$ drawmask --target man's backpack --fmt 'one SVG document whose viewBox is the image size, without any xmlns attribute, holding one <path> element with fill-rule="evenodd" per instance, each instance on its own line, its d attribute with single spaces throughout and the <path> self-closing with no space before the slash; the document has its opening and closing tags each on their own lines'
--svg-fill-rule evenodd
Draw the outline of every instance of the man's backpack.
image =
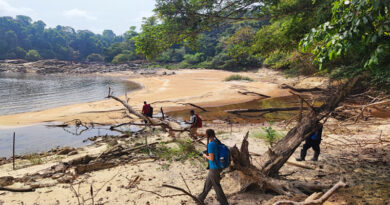
<svg viewBox="0 0 390 205">
<path fill-rule="evenodd" d="M 198 116 L 200 115 L 195 114 L 196 118 L 196 123 L 194 127 L 199 128 L 203 127 L 202 126 L 202 119 Z"/>
<path fill-rule="evenodd" d="M 153 108 L 149 103 L 149 117 L 153 117 Z"/>
<path fill-rule="evenodd" d="M 230 151 L 228 147 L 222 143 L 217 139 L 216 138 L 216 142 L 218 150 L 218 156 L 216 160 L 218 167 L 224 169 L 230 166 Z"/>
</svg>

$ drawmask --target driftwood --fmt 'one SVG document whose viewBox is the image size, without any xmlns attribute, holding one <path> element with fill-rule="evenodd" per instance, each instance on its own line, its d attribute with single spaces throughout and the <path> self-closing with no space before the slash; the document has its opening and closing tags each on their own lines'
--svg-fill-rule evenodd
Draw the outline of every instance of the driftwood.
<svg viewBox="0 0 390 205">
<path fill-rule="evenodd" d="M 239 91 L 237 92 L 244 95 L 254 94 L 252 95 L 257 95 L 261 97 L 268 98 L 270 98 L 270 96 L 259 93 L 249 91 L 245 92 Z"/>
<path fill-rule="evenodd" d="M 281 87 L 283 89 L 289 89 L 295 92 L 300 92 L 298 93 L 306 92 L 310 92 L 323 91 L 325 90 L 317 87 L 311 88 L 295 88 L 291 86 L 286 84 L 282 84 Z"/>
<path fill-rule="evenodd" d="M 196 108 L 200 109 L 205 112 L 208 112 L 206 109 L 200 106 L 196 105 L 192 103 L 177 103 L 180 104 L 185 105 L 189 105 Z"/>
<path fill-rule="evenodd" d="M 179 187 L 174 186 L 165 184 L 164 184 L 161 186 L 173 189 L 178 190 L 189 196 L 199 205 L 206 205 L 198 199 L 196 198 L 198 197 L 196 197 L 185 190 Z"/>
<path fill-rule="evenodd" d="M 273 205 L 316 205 L 324 203 L 330 196 L 340 188 L 344 187 L 347 185 L 341 180 L 337 183 L 323 195 L 319 198 L 318 198 L 320 195 L 320 193 L 314 193 L 308 197 L 305 201 L 301 202 L 296 202 L 288 200 L 279 201 L 274 203 Z"/>
<path fill-rule="evenodd" d="M 149 118 L 149 117 L 142 114 L 133 109 L 128 103 L 128 99 L 124 100 L 122 100 L 119 98 L 113 95 L 112 94 L 111 88 L 109 88 L 109 90 L 107 98 L 111 98 L 119 102 L 126 108 L 128 112 L 149 123 L 149 125 L 155 126 L 159 126 L 164 129 L 164 130 L 169 132 L 171 136 L 172 136 L 174 132 L 181 132 L 190 131 L 187 129 L 175 129 L 170 126 L 168 122 L 163 121 L 153 118 Z"/>
<path fill-rule="evenodd" d="M 316 169 L 311 166 L 306 165 L 299 163 L 291 162 L 287 161 L 286 164 L 289 165 L 299 167 L 301 168 L 315 170 L 313 169 Z"/>
<path fill-rule="evenodd" d="M 34 192 L 35 190 L 35 189 L 30 187 L 26 188 L 20 188 L 4 187 L 0 187 L 0 191 L 4 191 L 17 192 Z"/>
<path fill-rule="evenodd" d="M 299 107 L 287 107 L 285 108 L 273 108 L 255 109 L 243 109 L 227 110 L 224 112 L 233 113 L 231 114 L 244 113 L 263 112 L 267 112 L 268 113 L 272 112 L 287 111 L 294 111 L 302 109 Z M 306 107 L 302 107 L 303 110 L 308 110 L 308 108 Z"/>
</svg>

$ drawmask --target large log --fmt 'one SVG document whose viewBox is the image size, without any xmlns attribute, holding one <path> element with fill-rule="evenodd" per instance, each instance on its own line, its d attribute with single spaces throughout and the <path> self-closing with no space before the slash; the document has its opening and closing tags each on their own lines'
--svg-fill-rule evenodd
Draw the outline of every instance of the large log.
<svg viewBox="0 0 390 205">
<path fill-rule="evenodd" d="M 350 80 L 332 96 L 328 98 L 322 106 L 316 109 L 311 109 L 294 128 L 289 131 L 285 137 L 278 142 L 264 154 L 260 156 L 259 162 L 261 166 L 257 167 L 253 166 L 249 161 L 250 153 L 249 155 L 247 136 L 244 139 L 240 150 L 235 146 L 230 149 L 233 163 L 233 168 L 243 173 L 248 179 L 246 180 L 256 184 L 264 191 L 271 190 L 283 195 L 292 195 L 302 193 L 302 191 L 296 187 L 302 186 L 302 184 L 283 181 L 273 178 L 272 177 L 277 175 L 280 169 L 287 161 L 291 156 L 299 145 L 316 130 L 321 126 L 320 121 L 329 116 L 329 115 L 347 95 L 359 79 L 362 76 L 357 76 Z M 307 192 L 307 187 L 303 187 Z"/>
<path fill-rule="evenodd" d="M 227 110 L 224 112 L 233 113 L 231 114 L 244 113 L 263 112 L 271 112 L 288 111 L 293 111 L 300 110 L 301 108 L 301 107 L 287 107 L 283 108 L 273 108 L 255 109 L 243 109 Z M 302 109 L 303 110 L 308 110 L 308 108 L 306 107 L 302 107 Z"/>
<path fill-rule="evenodd" d="M 302 119 L 299 124 L 298 124 L 288 132 L 286 136 L 279 141 L 265 154 L 261 156 L 260 160 L 262 164 L 262 173 L 266 176 L 273 176 L 277 175 L 279 170 L 284 164 L 291 156 L 299 145 L 316 130 L 319 128 L 321 120 L 329 116 L 329 115 L 349 93 L 356 83 L 363 75 L 359 75 L 346 82 L 343 86 L 338 89 L 337 93 L 329 97 L 321 107 L 317 109 L 313 109 L 304 117 Z"/>
</svg>

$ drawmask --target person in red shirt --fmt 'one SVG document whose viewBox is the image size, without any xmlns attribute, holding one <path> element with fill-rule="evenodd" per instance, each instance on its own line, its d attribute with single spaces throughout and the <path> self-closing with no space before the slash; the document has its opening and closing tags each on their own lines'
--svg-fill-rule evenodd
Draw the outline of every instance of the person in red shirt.
<svg viewBox="0 0 390 205">
<path fill-rule="evenodd" d="M 142 114 L 145 116 L 149 117 L 150 113 L 149 115 L 150 111 L 150 105 L 146 103 L 148 102 L 144 101 L 144 104 L 142 110 Z M 144 122 L 147 123 L 147 121 Z"/>
<path fill-rule="evenodd" d="M 142 110 L 142 114 L 146 116 L 149 116 L 150 110 L 150 108 L 149 103 L 148 105 L 146 101 L 144 101 L 144 104 Z"/>
</svg>

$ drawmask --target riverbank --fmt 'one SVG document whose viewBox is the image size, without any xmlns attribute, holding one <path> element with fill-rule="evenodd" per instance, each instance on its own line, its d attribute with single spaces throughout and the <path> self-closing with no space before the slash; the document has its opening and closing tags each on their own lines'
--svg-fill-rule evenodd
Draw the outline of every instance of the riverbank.
<svg viewBox="0 0 390 205">
<path fill-rule="evenodd" d="M 0 166 L 0 185 L 15 188 L 37 188 L 35 192 L 19 193 L 0 191 L 0 203 L 11 204 L 29 203 L 42 204 L 77 204 L 84 199 L 91 203 L 91 186 L 95 203 L 110 204 L 194 204 L 188 197 L 161 186 L 163 183 L 186 188 L 184 179 L 194 195 L 201 192 L 207 172 L 203 160 L 196 157 L 196 153 L 205 149 L 202 145 L 194 143 L 194 148 L 185 143 L 190 140 L 186 133 L 178 134 L 174 140 L 158 128 L 147 128 L 139 133 L 127 133 L 120 136 L 102 136 L 91 138 L 94 144 L 79 148 L 62 148 L 43 153 L 17 158 L 16 163 L 17 170 L 13 170 L 9 160 Z M 371 116 L 367 119 L 358 121 L 329 119 L 324 126 L 322 149 L 319 162 L 296 162 L 294 158 L 299 155 L 300 147 L 288 161 L 310 167 L 305 169 L 287 164 L 280 170 L 280 177 L 284 179 L 334 184 L 342 177 L 346 178 L 349 186 L 336 192 L 325 204 L 385 204 L 390 199 L 389 195 L 390 185 L 388 167 L 390 156 L 390 120 Z M 264 69 L 254 73 L 238 73 L 253 78 L 254 82 L 240 81 L 224 82 L 225 78 L 234 73 L 214 70 L 181 70 L 172 75 L 163 75 L 164 69 L 150 75 L 136 75 L 132 72 L 109 74 L 113 76 L 126 76 L 131 80 L 141 84 L 145 87 L 129 95 L 131 105 L 140 108 L 143 99 L 153 103 L 155 109 L 162 105 L 166 111 L 182 110 L 191 107 L 180 104 L 189 102 L 202 106 L 219 106 L 258 99 L 257 95 L 242 95 L 237 91 L 246 91 L 259 93 L 275 97 L 289 95 L 289 91 L 278 87 L 284 83 L 302 88 L 326 86 L 326 80 L 319 78 L 286 78 L 278 72 Z M 249 152 L 263 154 L 269 149 L 266 141 L 260 137 L 264 127 L 271 127 L 284 135 L 297 122 L 283 121 L 272 123 L 241 123 L 233 125 L 227 121 L 219 120 L 205 123 L 200 133 L 209 128 L 215 129 L 219 139 L 229 146 L 240 146 L 243 136 L 249 131 Z M 46 113 L 58 121 L 80 118 L 87 122 L 117 122 L 124 121 L 122 105 L 110 100 L 79 104 L 31 113 L 20 114 L 19 120 L 31 116 L 31 123 L 51 118 L 38 118 Z M 233 172 L 225 175 L 221 183 L 231 204 L 269 204 L 273 201 L 289 198 L 285 196 L 276 196 L 271 193 L 261 193 L 256 189 L 242 193 L 239 172 Z M 213 190 L 206 200 L 207 204 L 217 204 Z M 257 165 L 258 156 L 252 155 L 252 164 Z M 146 136 L 151 149 L 144 149 Z M 301 200 L 307 197 L 302 195 L 293 200 Z M 313 154 L 310 149 L 307 159 Z M 193 84 L 200 86 L 194 89 Z"/>
<path fill-rule="evenodd" d="M 19 193 L 14 192 L 0 191 L 0 202 L 7 204 L 77 204 L 85 199 L 87 204 L 91 202 L 91 186 L 95 203 L 104 204 L 194 204 L 189 197 L 161 186 L 163 183 L 185 188 L 185 182 L 193 194 L 197 194 L 202 191 L 207 172 L 204 161 L 191 153 L 192 148 L 185 144 L 188 136 L 184 135 L 174 141 L 165 133 L 158 130 L 148 129 L 140 135 L 134 135 L 118 137 L 98 137 L 93 139 L 94 143 L 86 147 L 75 149 L 70 148 L 56 149 L 50 152 L 17 160 L 17 170 L 13 171 L 11 163 L 0 166 L 0 177 L 11 176 L 19 181 L 7 187 L 16 188 L 36 187 L 35 192 Z M 316 182 L 330 185 L 335 183 L 342 177 L 346 178 L 348 187 L 340 189 L 326 201 L 324 205 L 345 204 L 366 204 L 385 205 L 390 198 L 389 191 L 390 185 L 388 167 L 390 156 L 390 148 L 388 143 L 377 143 L 378 138 L 388 142 L 390 134 L 390 124 L 389 119 L 378 121 L 375 117 L 367 121 L 361 121 L 353 124 L 332 119 L 325 125 L 323 134 L 322 151 L 318 162 L 296 162 L 294 158 L 298 156 L 301 149 L 297 149 L 289 161 L 310 168 L 304 168 L 285 164 L 279 173 L 282 179 Z M 258 137 L 263 127 L 271 126 L 281 133 L 285 133 L 295 125 L 282 122 L 271 124 L 236 125 L 231 130 L 225 128 L 229 125 L 224 123 L 205 126 L 201 131 L 210 128 L 215 129 L 220 140 L 229 146 L 240 146 L 243 136 L 249 130 L 249 151 L 258 154 L 263 154 L 269 149 L 265 140 Z M 238 172 L 230 172 L 225 175 L 221 182 L 223 188 L 231 204 L 271 204 L 275 201 L 288 198 L 284 196 L 276 196 L 271 193 L 262 193 L 256 189 L 241 193 L 239 188 L 246 183 L 240 181 L 240 176 Z M 128 147 L 135 148 L 144 145 L 144 135 L 148 135 L 148 141 L 151 146 L 152 157 L 148 156 L 148 149 L 142 149 L 123 155 L 118 154 Z M 84 165 L 82 161 L 89 158 L 102 158 L 106 164 L 93 164 Z M 215 200 L 215 195 L 212 190 L 206 200 L 207 204 L 214 205 L 219 203 Z M 257 165 L 258 156 L 252 155 L 252 164 Z M 195 145 L 194 149 L 200 151 L 205 148 L 200 145 Z M 79 169 L 87 167 L 92 170 L 85 173 Z M 293 198 L 300 201 L 306 197 L 303 195 Z M 311 157 L 313 151 L 309 150 L 307 159 Z M 77 163 L 82 163 L 68 168 L 69 164 Z M 178 149 L 182 150 L 180 154 L 174 151 Z M 364 131 L 358 128 L 365 126 Z M 160 156 L 156 160 L 153 156 Z"/>
<path fill-rule="evenodd" d="M 273 97 L 285 96 L 290 95 L 287 89 L 282 89 L 278 86 L 283 83 L 293 84 L 297 86 L 305 86 L 309 85 L 316 86 L 326 80 L 322 79 L 318 84 L 318 78 L 308 78 L 303 80 L 296 78 L 286 78 L 278 72 L 266 69 L 261 69 L 257 72 L 233 73 L 233 72 L 213 70 L 179 70 L 174 72 L 161 69 L 158 70 L 150 73 L 137 71 L 127 71 L 103 74 L 106 75 L 124 78 L 140 84 L 143 88 L 133 92 L 128 96 L 130 99 L 129 103 L 136 108 L 141 109 L 144 100 L 151 104 L 155 107 L 156 113 L 161 106 L 166 112 L 188 108 L 190 107 L 182 104 L 191 103 L 204 107 L 213 107 L 246 102 L 260 97 L 257 95 L 243 95 L 238 92 L 252 92 L 259 93 Z M 91 102 L 58 107 L 40 111 L 0 116 L 0 126 L 22 126 L 45 122 L 50 122 L 54 121 L 65 122 L 78 119 L 86 123 L 90 123 L 111 124 L 123 122 L 126 120 L 123 116 L 123 107 L 119 103 L 112 100 L 102 100 L 101 101 Z M 230 81 L 226 82 L 225 78 L 234 74 L 240 74 L 252 78 L 254 82 L 244 81 Z M 123 92 L 114 90 L 114 94 L 123 97 Z"/>
</svg>

